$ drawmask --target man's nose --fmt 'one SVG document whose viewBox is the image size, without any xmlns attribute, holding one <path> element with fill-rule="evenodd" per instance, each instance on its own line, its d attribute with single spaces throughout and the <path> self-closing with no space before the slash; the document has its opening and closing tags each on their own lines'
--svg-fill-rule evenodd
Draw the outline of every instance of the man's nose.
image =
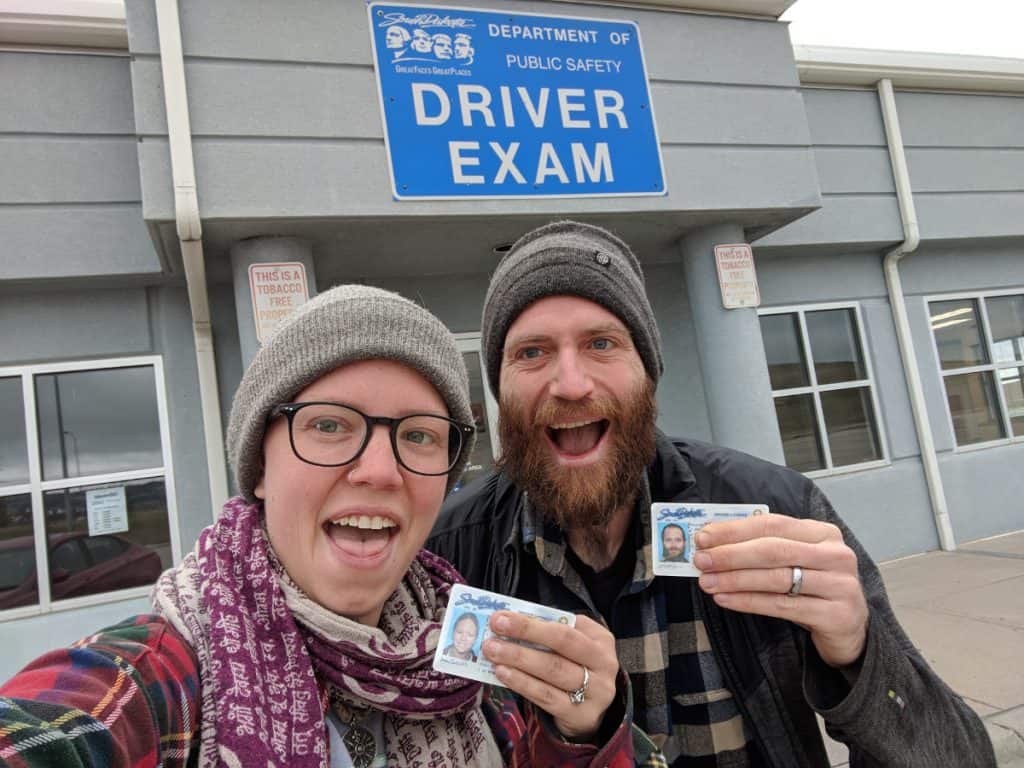
<svg viewBox="0 0 1024 768">
<path fill-rule="evenodd" d="M 559 350 L 555 376 L 550 387 L 550 395 L 567 400 L 580 400 L 585 398 L 593 392 L 593 382 L 591 376 L 577 350 L 573 349 Z"/>
<path fill-rule="evenodd" d="M 348 475 L 349 480 L 354 484 L 386 488 L 400 486 L 403 481 L 401 469 L 393 450 L 388 426 L 379 424 L 374 426 L 370 434 L 369 441 L 361 455 L 353 463 Z"/>
</svg>

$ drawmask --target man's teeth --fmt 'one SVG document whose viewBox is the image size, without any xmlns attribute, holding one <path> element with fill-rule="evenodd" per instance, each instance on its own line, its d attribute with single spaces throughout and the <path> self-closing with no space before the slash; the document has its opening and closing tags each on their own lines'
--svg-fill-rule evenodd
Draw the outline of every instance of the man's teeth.
<svg viewBox="0 0 1024 768">
<path fill-rule="evenodd" d="M 390 519 L 379 516 L 355 515 L 348 515 L 331 521 L 332 524 L 340 526 L 347 526 L 362 529 L 380 530 L 380 529 L 397 527 L 396 523 Z"/>
<path fill-rule="evenodd" d="M 596 420 L 592 420 L 560 424 L 552 425 L 551 428 L 558 430 L 579 428 L 595 423 L 601 420 L 594 419 Z"/>
</svg>

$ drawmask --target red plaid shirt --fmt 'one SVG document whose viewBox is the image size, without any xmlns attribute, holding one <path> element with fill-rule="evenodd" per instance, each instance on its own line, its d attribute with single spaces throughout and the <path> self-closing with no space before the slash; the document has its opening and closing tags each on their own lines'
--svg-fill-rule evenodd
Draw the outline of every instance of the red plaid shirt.
<svg viewBox="0 0 1024 768">
<path fill-rule="evenodd" d="M 50 766 L 94 768 L 162 766 L 172 768 L 197 765 L 200 689 L 198 661 L 190 645 L 168 624 L 156 615 L 140 615 L 86 638 L 70 648 L 54 651 L 39 658 L 0 688 L 0 765 L 24 768 Z M 629 720 L 624 719 L 605 746 L 568 744 L 527 705 L 526 718 L 510 696 L 487 695 L 483 710 L 508 766 L 545 766 L 573 768 L 595 765 L 623 768 L 635 764 Z"/>
</svg>

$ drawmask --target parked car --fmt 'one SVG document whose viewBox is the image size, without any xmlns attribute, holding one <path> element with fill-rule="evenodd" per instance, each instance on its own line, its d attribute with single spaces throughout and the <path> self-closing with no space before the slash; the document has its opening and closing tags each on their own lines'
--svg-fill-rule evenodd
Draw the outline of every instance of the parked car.
<svg viewBox="0 0 1024 768">
<path fill-rule="evenodd" d="M 52 601 L 152 584 L 164 569 L 156 551 L 115 535 L 90 536 L 87 532 L 50 535 L 48 543 Z M 33 536 L 23 536 L 0 542 L 0 610 L 37 603 L 38 597 Z"/>
</svg>

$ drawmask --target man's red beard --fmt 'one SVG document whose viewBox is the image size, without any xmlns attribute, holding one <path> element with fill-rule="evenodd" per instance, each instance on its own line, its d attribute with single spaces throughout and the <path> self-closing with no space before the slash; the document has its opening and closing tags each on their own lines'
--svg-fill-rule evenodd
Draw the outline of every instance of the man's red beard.
<svg viewBox="0 0 1024 768">
<path fill-rule="evenodd" d="M 563 531 L 604 528 L 618 508 L 635 503 L 642 475 L 655 456 L 655 426 L 656 406 L 653 381 L 646 377 L 623 403 L 613 397 L 576 402 L 557 399 L 547 399 L 532 417 L 521 402 L 506 393 L 502 393 L 499 423 L 502 451 L 499 465 L 519 488 L 527 492 L 534 507 L 543 518 L 558 525 Z M 559 465 L 544 431 L 552 424 L 594 420 L 605 419 L 609 443 L 606 455 L 598 462 L 579 467 Z"/>
</svg>

